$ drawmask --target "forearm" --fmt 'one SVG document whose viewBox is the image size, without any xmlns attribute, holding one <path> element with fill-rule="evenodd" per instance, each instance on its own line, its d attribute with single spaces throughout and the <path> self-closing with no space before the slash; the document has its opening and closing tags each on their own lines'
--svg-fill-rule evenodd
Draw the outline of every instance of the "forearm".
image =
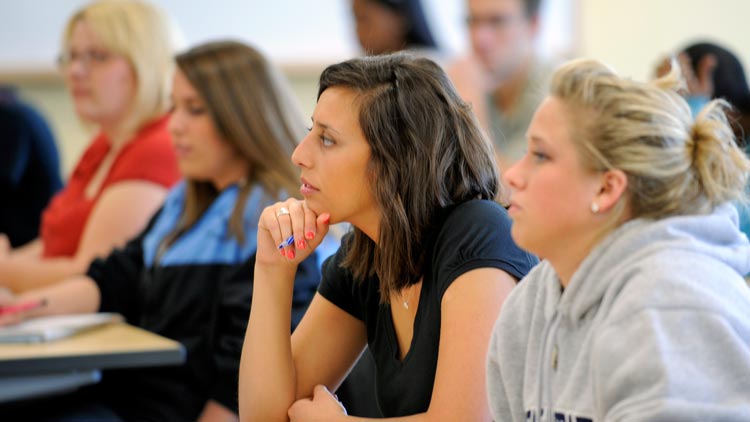
<svg viewBox="0 0 750 422">
<path fill-rule="evenodd" d="M 43 251 L 43 245 L 41 239 L 38 238 L 12 250 L 10 254 L 11 257 L 22 258 L 37 258 L 41 256 Z"/>
<path fill-rule="evenodd" d="M 82 274 L 86 270 L 88 263 L 78 259 L 68 258 L 60 258 L 46 259 L 17 257 L 13 256 L 6 260 L 0 261 L 0 285 L 18 293 L 51 285 L 68 277 Z"/>
<path fill-rule="evenodd" d="M 29 301 L 40 300 L 44 300 L 45 306 L 29 312 L 28 317 L 63 314 L 88 313 L 92 313 L 98 311 L 100 302 L 100 294 L 99 289 L 95 282 L 89 278 L 84 276 L 79 276 L 57 284 L 43 288 L 28 291 L 22 294 L 17 297 L 17 302 L 21 303 Z"/>
<path fill-rule="evenodd" d="M 288 420 L 287 411 L 296 398 L 296 383 L 294 363 L 292 355 L 290 334 L 293 285 L 296 269 L 292 266 L 270 268 L 256 265 L 254 276 L 253 299 L 243 349 L 240 367 L 239 392 L 239 402 L 240 416 L 242 421 L 284 421 Z"/>
</svg>

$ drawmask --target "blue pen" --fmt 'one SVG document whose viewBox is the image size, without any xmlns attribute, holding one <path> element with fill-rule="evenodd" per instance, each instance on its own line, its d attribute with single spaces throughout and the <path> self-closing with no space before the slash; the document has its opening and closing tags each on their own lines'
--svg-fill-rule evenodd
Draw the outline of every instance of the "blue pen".
<svg viewBox="0 0 750 422">
<path fill-rule="evenodd" d="M 286 240 L 281 243 L 278 247 L 279 250 L 285 247 L 286 246 L 290 246 L 294 244 L 294 239 L 295 241 L 294 235 L 290 235 Z"/>
</svg>

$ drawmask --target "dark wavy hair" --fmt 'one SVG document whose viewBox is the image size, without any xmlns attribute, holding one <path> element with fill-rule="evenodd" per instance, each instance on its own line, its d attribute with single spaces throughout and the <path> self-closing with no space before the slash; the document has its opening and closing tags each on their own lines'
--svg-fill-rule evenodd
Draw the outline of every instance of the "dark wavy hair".
<svg viewBox="0 0 750 422">
<path fill-rule="evenodd" d="M 443 70 L 431 60 L 413 56 L 408 53 L 394 54 L 353 59 L 327 67 L 320 77 L 318 97 L 329 87 L 343 87 L 355 92 L 359 115 L 359 124 L 371 149 L 371 156 L 368 170 L 373 194 L 383 213 L 377 245 L 356 227 L 348 240 L 349 252 L 341 264 L 350 270 L 358 281 L 376 275 L 380 281 L 381 302 L 386 303 L 391 293 L 418 282 L 423 273 L 427 236 L 435 219 L 444 208 L 474 199 L 493 199 L 497 197 L 500 184 L 491 145 L 480 128 L 470 107 L 462 101 Z"/>
</svg>

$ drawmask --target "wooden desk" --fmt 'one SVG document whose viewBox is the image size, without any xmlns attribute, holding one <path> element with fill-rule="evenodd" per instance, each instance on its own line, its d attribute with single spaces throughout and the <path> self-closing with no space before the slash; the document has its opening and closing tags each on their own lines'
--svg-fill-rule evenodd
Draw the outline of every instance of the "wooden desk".
<svg viewBox="0 0 750 422">
<path fill-rule="evenodd" d="M 31 397 L 74 389 L 82 385 L 98 382 L 103 369 L 173 365 L 182 364 L 185 360 L 185 351 L 180 343 L 123 323 L 115 323 L 92 329 L 61 340 L 38 344 L 0 344 L 0 402 Z"/>
</svg>

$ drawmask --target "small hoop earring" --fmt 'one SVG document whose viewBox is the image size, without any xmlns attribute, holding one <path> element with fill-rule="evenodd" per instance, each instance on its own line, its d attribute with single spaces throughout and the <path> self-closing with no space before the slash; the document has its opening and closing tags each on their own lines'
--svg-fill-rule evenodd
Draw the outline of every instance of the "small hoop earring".
<svg viewBox="0 0 750 422">
<path fill-rule="evenodd" d="M 599 207 L 598 203 L 594 202 L 592 202 L 590 208 L 592 213 L 597 214 L 599 211 Z"/>
</svg>

